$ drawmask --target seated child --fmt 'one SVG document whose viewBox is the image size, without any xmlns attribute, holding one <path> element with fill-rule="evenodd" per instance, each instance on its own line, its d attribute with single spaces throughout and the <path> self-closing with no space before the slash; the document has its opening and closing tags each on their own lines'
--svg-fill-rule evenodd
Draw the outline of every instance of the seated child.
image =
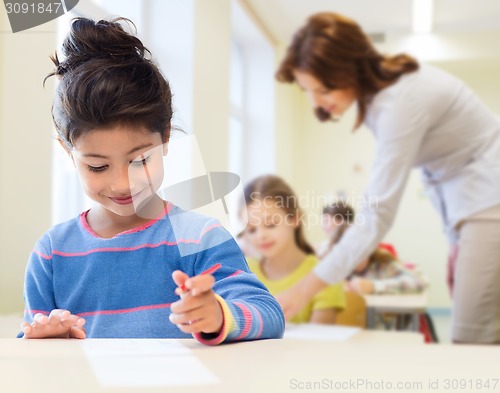
<svg viewBox="0 0 500 393">
<path fill-rule="evenodd" d="M 368 259 L 360 263 L 353 273 L 348 277 L 348 281 L 345 288 L 363 294 L 382 294 L 415 293 L 422 292 L 426 285 L 425 279 L 418 274 L 415 270 L 411 270 L 406 267 L 389 252 L 383 248 L 378 248 L 372 253 Z M 345 232 L 354 221 L 354 217 L 355 213 L 353 208 L 347 204 L 341 203 L 336 203 L 326 206 L 323 210 L 323 228 L 330 238 L 326 241 L 327 247 L 323 246 L 321 257 L 328 253 L 342 237 Z"/>
<path fill-rule="evenodd" d="M 249 267 L 266 286 L 272 294 L 276 295 L 292 287 L 311 271 L 318 262 L 313 250 L 306 240 L 303 232 L 302 217 L 297 197 L 288 185 L 280 178 L 276 176 L 263 176 L 252 181 L 245 188 L 245 198 L 248 215 L 248 224 L 245 237 L 250 244 L 261 256 L 259 260 L 248 258 Z M 335 323 L 336 313 L 346 307 L 342 285 L 338 284 L 328 287 L 316 295 L 308 305 L 291 319 L 291 323 Z"/>
<path fill-rule="evenodd" d="M 316 254 L 321 258 L 325 256 L 329 252 L 333 245 L 339 241 L 345 230 L 349 228 L 354 219 L 354 210 L 350 205 L 340 202 L 338 203 L 333 203 L 324 207 L 322 211 L 322 230 L 327 234 L 327 239 L 316 246 Z"/>
<path fill-rule="evenodd" d="M 214 345 L 222 342 L 283 337 L 284 319 L 280 306 L 259 280 L 249 271 L 243 255 L 232 237 L 216 220 L 191 212 L 184 211 L 161 198 L 157 193 L 163 179 L 163 157 L 167 154 L 172 118 L 171 91 L 168 83 L 139 39 L 125 31 L 119 23 L 122 19 L 96 22 L 78 17 L 72 23 L 71 30 L 63 45 L 64 61 L 60 62 L 57 55 L 52 59 L 58 69 L 48 76 L 56 75 L 60 80 L 53 105 L 53 116 L 60 143 L 74 164 L 85 192 L 95 203 L 94 207 L 71 220 L 55 226 L 39 239 L 29 259 L 25 280 L 25 315 L 20 336 L 27 338 L 195 338 L 202 343 Z M 221 268 L 212 274 L 203 274 L 204 270 L 220 264 Z"/>
<path fill-rule="evenodd" d="M 379 248 L 372 253 L 369 258 L 357 266 L 355 270 L 349 277 L 347 283 L 347 288 L 362 294 L 390 294 L 413 293 L 419 293 L 423 291 L 426 285 L 425 280 L 414 271 L 407 268 L 391 254 L 387 251 Z"/>
</svg>

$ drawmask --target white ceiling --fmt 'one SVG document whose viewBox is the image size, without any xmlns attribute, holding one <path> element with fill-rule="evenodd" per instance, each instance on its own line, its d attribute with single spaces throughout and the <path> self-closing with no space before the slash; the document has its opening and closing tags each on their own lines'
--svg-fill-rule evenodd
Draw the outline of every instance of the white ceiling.
<svg viewBox="0 0 500 393">
<path fill-rule="evenodd" d="M 277 41 L 288 42 L 295 31 L 304 24 L 307 17 L 314 13 L 324 11 L 331 11 L 340 13 L 355 19 L 367 33 L 396 33 L 407 34 L 411 33 L 413 0 L 243 0 L 250 6 Z M 500 31 L 500 0 L 434 0 L 434 32 Z M 498 47 L 492 49 L 500 52 L 500 42 Z"/>
</svg>

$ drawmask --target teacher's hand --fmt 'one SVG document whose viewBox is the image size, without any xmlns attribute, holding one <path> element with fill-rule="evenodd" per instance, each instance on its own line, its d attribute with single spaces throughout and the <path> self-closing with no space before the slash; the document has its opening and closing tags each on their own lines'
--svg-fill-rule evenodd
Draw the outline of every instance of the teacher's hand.
<svg viewBox="0 0 500 393">
<path fill-rule="evenodd" d="M 283 310 L 286 322 L 288 321 L 294 316 L 301 311 L 316 294 L 329 285 L 323 281 L 313 273 L 309 273 L 305 278 L 301 280 L 298 284 L 284 292 L 276 296 L 276 298 Z"/>
</svg>

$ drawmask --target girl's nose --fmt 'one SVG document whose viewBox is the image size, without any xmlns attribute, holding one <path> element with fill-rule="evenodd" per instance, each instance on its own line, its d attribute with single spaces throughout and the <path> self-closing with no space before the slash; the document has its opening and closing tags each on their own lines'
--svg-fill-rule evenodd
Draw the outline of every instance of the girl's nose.
<svg viewBox="0 0 500 393">
<path fill-rule="evenodd" d="M 266 231 L 264 229 L 260 228 L 259 227 L 256 231 L 255 235 L 257 239 L 261 240 L 265 238 L 266 236 Z"/>
<path fill-rule="evenodd" d="M 131 180 L 129 175 L 128 166 L 117 168 L 117 169 L 111 173 L 110 184 L 110 189 L 114 192 L 121 195 L 130 195 L 132 187 Z"/>
</svg>

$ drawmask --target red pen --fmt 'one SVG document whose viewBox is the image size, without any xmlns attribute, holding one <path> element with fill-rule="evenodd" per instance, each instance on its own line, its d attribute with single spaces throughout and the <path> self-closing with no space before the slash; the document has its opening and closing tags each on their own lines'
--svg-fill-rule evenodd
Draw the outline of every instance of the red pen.
<svg viewBox="0 0 500 393">
<path fill-rule="evenodd" d="M 223 266 L 219 263 L 216 263 L 216 264 L 200 273 L 200 275 L 203 275 L 212 274 L 222 267 Z M 184 292 L 188 290 L 185 286 L 186 285 L 183 285 L 179 288 Z"/>
</svg>

